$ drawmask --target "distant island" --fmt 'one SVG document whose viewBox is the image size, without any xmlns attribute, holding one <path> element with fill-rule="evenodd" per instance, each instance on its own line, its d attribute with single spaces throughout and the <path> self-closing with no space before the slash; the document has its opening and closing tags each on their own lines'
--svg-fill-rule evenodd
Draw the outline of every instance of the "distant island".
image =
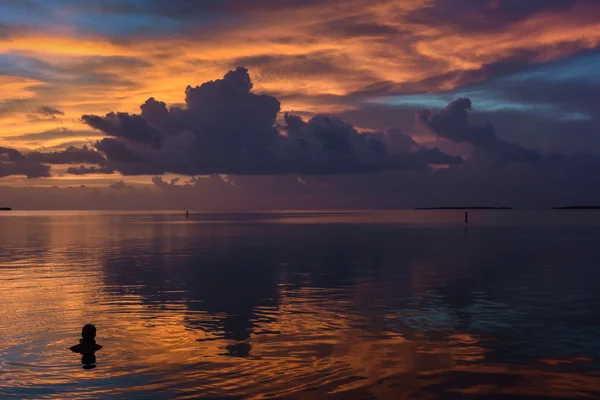
<svg viewBox="0 0 600 400">
<path fill-rule="evenodd" d="M 0 207 L 0 211 L 11 211 L 12 209 L 8 207 Z"/>
<path fill-rule="evenodd" d="M 419 210 L 510 210 L 513 208 L 507 207 L 488 207 L 478 206 L 474 206 L 472 207 L 418 207 L 414 209 Z"/>
<path fill-rule="evenodd" d="M 600 210 L 600 206 L 566 206 L 564 207 L 554 207 L 555 210 Z"/>
</svg>

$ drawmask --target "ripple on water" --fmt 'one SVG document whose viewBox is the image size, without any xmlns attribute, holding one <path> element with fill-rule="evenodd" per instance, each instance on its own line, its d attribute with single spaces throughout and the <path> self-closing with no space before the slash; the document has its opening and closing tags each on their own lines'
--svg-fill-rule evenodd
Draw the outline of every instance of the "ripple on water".
<svg viewBox="0 0 600 400">
<path fill-rule="evenodd" d="M 2 220 L 8 228 L 0 231 L 0 398 L 196 398 L 200 396 L 231 396 L 265 398 L 398 398 L 398 392 L 410 398 L 443 398 L 450 393 L 457 396 L 494 395 L 508 398 L 515 395 L 600 398 L 600 330 L 595 322 L 600 318 L 600 300 L 597 290 L 598 275 L 593 267 L 600 254 L 600 230 L 589 226 L 579 234 L 575 228 L 535 228 L 486 225 L 469 229 L 453 227 L 450 213 L 438 225 L 431 214 L 415 216 L 378 214 L 371 225 L 368 213 L 351 216 L 288 213 L 267 215 L 203 215 L 191 224 L 181 222 L 176 214 L 96 214 L 19 216 Z M 97 341 L 105 347 L 96 353 L 97 369 L 83 370 L 80 356 L 66 349 L 78 342 L 82 324 L 92 322 L 99 328 Z M 586 240 L 561 241 L 566 229 L 570 236 Z"/>
</svg>

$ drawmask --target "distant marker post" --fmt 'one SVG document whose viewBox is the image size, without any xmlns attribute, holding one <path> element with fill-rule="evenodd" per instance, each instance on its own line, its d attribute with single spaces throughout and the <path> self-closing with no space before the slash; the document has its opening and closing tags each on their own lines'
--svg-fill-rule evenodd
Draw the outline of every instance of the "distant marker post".
<svg viewBox="0 0 600 400">
<path fill-rule="evenodd" d="M 465 224 L 468 224 L 468 212 L 465 212 Z"/>
<path fill-rule="evenodd" d="M 189 211 L 186 210 L 186 219 L 189 219 Z"/>
</svg>

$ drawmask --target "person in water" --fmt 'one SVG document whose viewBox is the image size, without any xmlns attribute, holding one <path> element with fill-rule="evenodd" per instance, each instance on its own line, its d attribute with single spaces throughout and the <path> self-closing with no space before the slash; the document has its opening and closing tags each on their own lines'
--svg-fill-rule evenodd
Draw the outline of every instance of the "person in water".
<svg viewBox="0 0 600 400">
<path fill-rule="evenodd" d="M 70 350 L 76 353 L 82 354 L 82 358 L 81 360 L 84 369 L 91 369 L 96 367 L 95 362 L 96 362 L 95 353 L 96 351 L 100 350 L 103 346 L 97 344 L 95 340 L 96 334 L 96 330 L 95 326 L 91 324 L 86 324 L 82 329 L 82 339 L 80 339 L 80 343 L 71 347 L 70 346 Z"/>
</svg>

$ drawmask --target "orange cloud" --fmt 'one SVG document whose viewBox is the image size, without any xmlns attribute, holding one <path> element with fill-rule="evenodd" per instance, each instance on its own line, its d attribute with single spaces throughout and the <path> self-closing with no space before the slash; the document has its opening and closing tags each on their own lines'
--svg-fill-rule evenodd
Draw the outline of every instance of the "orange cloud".
<svg viewBox="0 0 600 400">
<path fill-rule="evenodd" d="M 415 21 L 412 15 L 419 10 L 427 10 L 435 4 L 429 0 L 394 1 L 388 0 L 378 2 L 356 0 L 325 7 L 320 3 L 309 7 L 263 10 L 260 14 L 248 11 L 243 23 L 228 21 L 206 28 L 187 29 L 180 32 L 131 37 L 121 40 L 91 33 L 83 35 L 70 26 L 49 31 L 19 32 L 0 38 L 0 55 L 10 56 L 15 67 L 0 77 L 0 102 L 23 101 L 23 105 L 0 117 L 0 144 L 15 145 L 10 137 L 62 127 L 73 130 L 84 130 L 79 120 L 82 114 L 104 114 L 113 110 L 139 112 L 139 107 L 150 95 L 169 104 L 180 103 L 185 87 L 221 77 L 226 70 L 246 61 L 254 78 L 255 91 L 275 94 L 282 101 L 282 109 L 310 115 L 322 112 L 340 112 L 360 107 L 362 99 L 352 94 L 386 85 L 405 90 L 449 90 L 469 82 L 469 78 L 443 75 L 458 71 L 477 71 L 485 66 L 528 52 L 524 62 L 544 62 L 568 56 L 584 49 L 597 48 L 600 44 L 600 23 L 596 17 L 600 10 L 597 4 L 587 3 L 564 10 L 538 11 L 496 30 L 465 31 L 456 26 Z M 34 108 L 48 104 L 66 112 L 60 121 L 31 121 L 26 115 Z M 60 139 L 46 139 L 40 142 L 19 144 L 26 147 L 57 146 L 66 141 Z M 59 15 L 76 15 L 77 10 L 67 9 Z M 24 68 L 21 64 L 33 62 L 35 66 Z M 434 83 L 422 83 L 432 78 Z"/>
</svg>

